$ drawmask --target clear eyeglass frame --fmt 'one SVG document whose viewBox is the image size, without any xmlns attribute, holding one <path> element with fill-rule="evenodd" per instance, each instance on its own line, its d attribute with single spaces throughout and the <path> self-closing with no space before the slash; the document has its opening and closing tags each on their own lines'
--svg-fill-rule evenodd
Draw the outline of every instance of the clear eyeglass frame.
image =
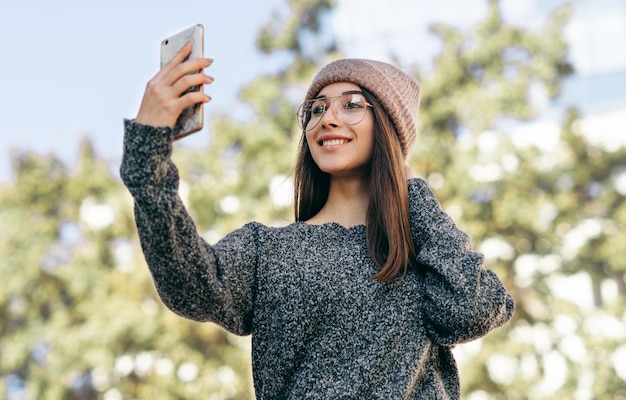
<svg viewBox="0 0 626 400">
<path fill-rule="evenodd" d="M 373 106 L 367 102 L 362 92 L 358 91 L 350 91 L 338 96 L 316 98 L 303 103 L 298 107 L 297 116 L 299 127 L 305 132 L 312 130 L 318 125 L 324 115 L 329 109 L 333 110 L 335 116 L 343 123 L 349 125 L 355 125 L 362 121 L 365 115 L 367 108 Z"/>
</svg>

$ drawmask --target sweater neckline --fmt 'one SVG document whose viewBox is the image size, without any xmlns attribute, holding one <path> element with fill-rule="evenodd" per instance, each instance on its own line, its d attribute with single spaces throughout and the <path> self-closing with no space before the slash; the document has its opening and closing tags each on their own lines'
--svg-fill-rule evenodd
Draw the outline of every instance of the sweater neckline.
<svg viewBox="0 0 626 400">
<path fill-rule="evenodd" d="M 306 228 L 320 231 L 323 230 L 329 230 L 345 232 L 360 232 L 366 230 L 366 225 L 362 224 L 352 225 L 354 226 L 347 227 L 336 222 L 326 222 L 322 224 L 310 224 L 303 221 L 297 221 L 296 224 L 306 227 Z"/>
</svg>

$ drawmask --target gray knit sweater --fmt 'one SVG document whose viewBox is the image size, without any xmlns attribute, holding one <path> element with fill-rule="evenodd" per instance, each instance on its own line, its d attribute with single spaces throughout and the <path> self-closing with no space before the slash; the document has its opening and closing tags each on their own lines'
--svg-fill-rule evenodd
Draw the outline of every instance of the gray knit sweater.
<svg viewBox="0 0 626 400">
<path fill-rule="evenodd" d="M 458 372 L 451 350 L 454 345 L 478 338 L 506 322 L 512 315 L 514 302 L 495 273 L 482 268 L 483 256 L 471 250 L 470 240 L 441 209 L 433 193 L 422 179 L 409 180 L 411 228 L 419 262 L 425 266 L 424 272 L 410 271 L 403 280 L 380 284 L 370 278 L 378 271 L 366 249 L 366 226 L 346 228 L 333 222 L 317 226 L 299 222 L 283 227 L 270 227 L 257 223 L 250 223 L 234 231 L 212 246 L 202 239 L 177 194 L 178 172 L 170 158 L 173 132 L 168 128 L 154 128 L 126 120 L 125 125 L 124 154 L 121 169 L 121 177 L 135 199 L 135 218 L 144 254 L 159 294 L 166 305 L 181 316 L 199 321 L 211 321 L 238 335 L 252 335 L 252 358 L 255 393 L 258 399 L 456 399 L 460 396 Z"/>
</svg>

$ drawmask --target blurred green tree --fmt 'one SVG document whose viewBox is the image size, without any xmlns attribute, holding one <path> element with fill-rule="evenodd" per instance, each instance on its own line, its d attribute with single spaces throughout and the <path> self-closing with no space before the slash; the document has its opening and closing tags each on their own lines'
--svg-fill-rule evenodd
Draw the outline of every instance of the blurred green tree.
<svg viewBox="0 0 626 400">
<path fill-rule="evenodd" d="M 500 15 L 497 1 L 489 0 L 490 12 L 486 19 L 467 32 L 443 25 L 434 25 L 432 31 L 442 39 L 442 50 L 436 58 L 432 74 L 420 74 L 424 95 L 420 117 L 420 138 L 411 165 L 434 186 L 444 206 L 475 241 L 476 247 L 486 255 L 486 266 L 497 271 L 516 299 L 517 309 L 512 322 L 481 340 L 457 347 L 456 351 L 461 371 L 463 399 L 551 399 L 556 398 L 605 399 L 626 398 L 626 364 L 621 360 L 626 352 L 626 330 L 623 233 L 626 190 L 626 150 L 618 139 L 619 133 L 607 134 L 588 122 L 574 110 L 570 110 L 562 122 L 562 127 L 528 123 L 537 113 L 531 98 L 531 91 L 538 88 L 552 97 L 558 94 L 562 80 L 571 72 L 562 33 L 570 11 L 567 7 L 556 10 L 541 31 L 534 32 L 506 25 Z M 593 139 L 598 136 L 608 138 L 604 143 Z"/>
<path fill-rule="evenodd" d="M 0 214 L 3 225 L 0 252 L 3 256 L 0 271 L 3 287 L 0 297 L 2 324 L 0 328 L 0 373 L 4 398 L 71 399 L 118 398 L 161 398 L 184 399 L 196 397 L 199 393 L 214 394 L 215 398 L 250 398 L 249 368 L 245 360 L 247 343 L 230 337 L 214 325 L 193 323 L 180 319 L 161 306 L 144 263 L 136 237 L 130 197 L 119 181 L 111 174 L 109 166 L 97 157 L 88 141 L 83 141 L 76 170 L 72 173 L 52 156 L 42 157 L 27 153 L 13 155 L 14 181 L 0 190 Z"/>
<path fill-rule="evenodd" d="M 464 399 L 545 399 L 562 398 L 585 399 L 625 399 L 626 367 L 624 363 L 626 332 L 626 296 L 623 248 L 626 201 L 626 148 L 615 146 L 617 135 L 600 144 L 592 139 L 600 133 L 574 110 L 569 110 L 561 128 L 545 129 L 534 142 L 527 139 L 530 131 L 522 130 L 508 135 L 495 131 L 486 131 L 460 139 L 451 156 L 455 160 L 468 160 L 463 171 L 449 175 L 433 172 L 428 179 L 441 186 L 444 206 L 472 236 L 478 249 L 486 255 L 486 267 L 496 270 L 506 283 L 516 300 L 516 312 L 511 323 L 476 342 L 459 346 L 455 351 L 459 360 Z M 458 188 L 449 192 L 445 188 L 450 186 Z"/>
</svg>

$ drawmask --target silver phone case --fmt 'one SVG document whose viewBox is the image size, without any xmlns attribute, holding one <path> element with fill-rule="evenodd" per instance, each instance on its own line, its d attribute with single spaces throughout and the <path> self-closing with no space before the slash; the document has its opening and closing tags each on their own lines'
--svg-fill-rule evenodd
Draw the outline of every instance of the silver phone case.
<svg viewBox="0 0 626 400">
<path fill-rule="evenodd" d="M 161 68 L 169 62 L 186 43 L 192 42 L 192 51 L 188 58 L 191 59 L 204 57 L 204 27 L 200 23 L 185 30 L 165 39 L 161 43 Z M 176 134 L 174 141 L 203 129 L 204 111 L 203 103 L 198 103 L 184 109 L 177 120 L 175 128 Z M 203 85 L 191 87 L 180 96 L 191 91 L 203 91 Z"/>
</svg>

